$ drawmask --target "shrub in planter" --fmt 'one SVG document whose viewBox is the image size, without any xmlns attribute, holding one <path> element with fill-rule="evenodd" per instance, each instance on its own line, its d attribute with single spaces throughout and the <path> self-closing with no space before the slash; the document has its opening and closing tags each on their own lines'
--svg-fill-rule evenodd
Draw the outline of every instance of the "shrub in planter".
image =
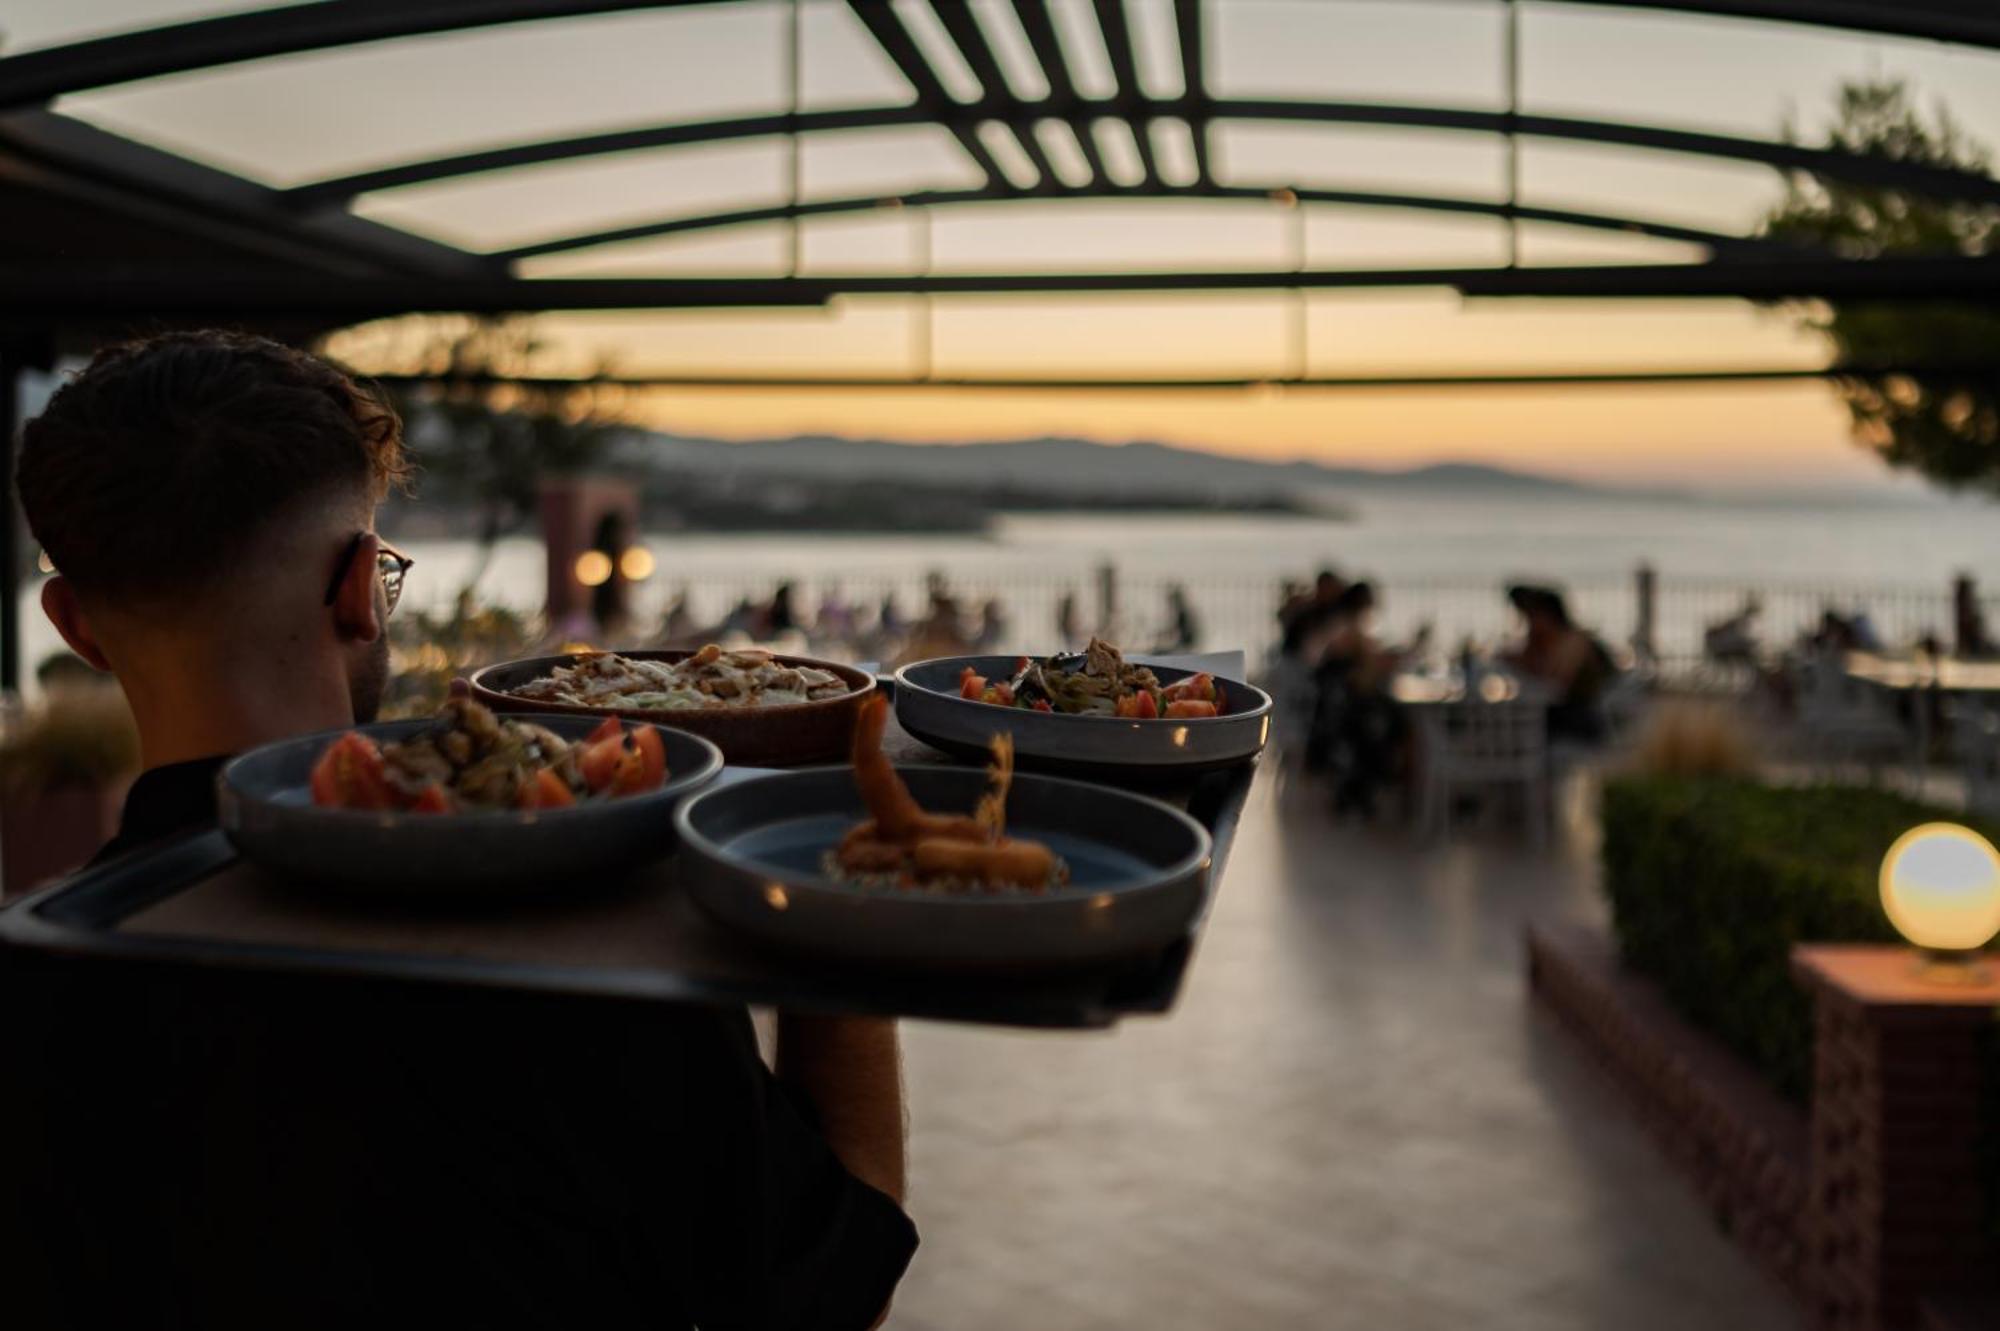
<svg viewBox="0 0 2000 1331">
<path fill-rule="evenodd" d="M 1811 1002 L 1790 978 L 1789 952 L 1798 941 L 1895 941 L 1879 902 L 1877 876 L 1881 859 L 1898 835 L 1920 822 L 1963 817 L 1883 790 L 1835 787 L 1781 788 L 1740 780 L 1634 776 L 1608 782 L 1603 796 L 1604 877 L 1625 962 L 1656 980 L 1679 1010 L 1755 1064 L 1784 1095 L 1803 1102 L 1811 1078 Z"/>
<path fill-rule="evenodd" d="M 1802 1104 L 1810 1095 L 1813 1049 L 1812 1001 L 1791 979 L 1788 953 L 1797 942 L 1888 942 L 1897 939 L 1879 904 L 1879 863 L 1899 834 L 1924 821 L 1962 822 L 2000 842 L 2000 826 L 1881 790 L 1837 787 L 1775 788 L 1744 780 L 1628 775 L 1606 783 L 1603 802 L 1603 873 L 1625 962 L 1654 979 L 1683 1014 L 1744 1056 L 1780 1093 Z M 1987 1240 L 2000 1249 L 2000 1029 L 1996 1029 L 1985 1058 L 1987 1121 L 1982 1148 Z"/>
</svg>

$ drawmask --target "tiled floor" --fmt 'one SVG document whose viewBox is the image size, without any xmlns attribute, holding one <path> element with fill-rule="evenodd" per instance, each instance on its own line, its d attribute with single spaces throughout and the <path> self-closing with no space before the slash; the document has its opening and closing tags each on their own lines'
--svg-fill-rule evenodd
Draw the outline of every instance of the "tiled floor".
<svg viewBox="0 0 2000 1331">
<path fill-rule="evenodd" d="M 1264 777 L 1255 793 L 1181 1007 L 1165 1019 L 1130 1022 L 1110 1034 L 1048 1035 L 917 1024 L 906 1029 L 913 1124 L 913 1209 L 925 1237 L 890 1324 L 901 1331 L 967 1331 L 974 1328 L 1475 1328 L 1510 1331 L 1790 1328 L 1796 1317 L 1779 1291 L 1736 1252 L 1560 1031 L 1529 1006 L 1523 989 L 1522 919 L 1596 913 L 1587 844 L 1541 859 L 1501 837 L 1424 850 L 1397 831 L 1334 826 L 1321 791 Z"/>
</svg>

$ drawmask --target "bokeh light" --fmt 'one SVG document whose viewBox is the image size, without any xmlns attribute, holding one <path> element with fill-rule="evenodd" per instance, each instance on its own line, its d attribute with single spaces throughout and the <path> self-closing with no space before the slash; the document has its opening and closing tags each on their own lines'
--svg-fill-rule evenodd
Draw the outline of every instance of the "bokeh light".
<svg viewBox="0 0 2000 1331">
<path fill-rule="evenodd" d="M 634 582 L 644 581 L 652 576 L 656 567 L 655 557 L 647 547 L 635 545 L 625 550 L 619 559 L 619 569 L 626 580 Z"/>
<path fill-rule="evenodd" d="M 590 550 L 579 555 L 575 563 L 574 570 L 577 581 L 587 588 L 601 586 L 609 580 L 613 571 L 613 564 L 609 555 L 600 550 Z"/>
</svg>

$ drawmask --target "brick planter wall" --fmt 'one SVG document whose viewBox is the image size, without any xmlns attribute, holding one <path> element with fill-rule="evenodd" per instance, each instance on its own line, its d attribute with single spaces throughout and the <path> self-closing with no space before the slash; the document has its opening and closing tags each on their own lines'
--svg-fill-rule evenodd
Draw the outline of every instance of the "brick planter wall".
<svg viewBox="0 0 2000 1331">
<path fill-rule="evenodd" d="M 1681 1019 L 1650 982 L 1623 969 L 1611 938 L 1588 928 L 1531 926 L 1527 937 L 1530 990 L 1588 1049 L 1594 1059 L 1629 1096 L 1650 1132 L 1688 1175 L 1722 1226 L 1733 1234 L 1750 1255 L 1798 1297 L 1805 1297 L 1809 1266 L 1802 1222 L 1808 1197 L 1809 1140 L 1806 1116 L 1778 1097 L 1734 1055 Z"/>
<path fill-rule="evenodd" d="M 1984 1039 L 2000 1000 L 2000 984 L 1940 987 L 1918 980 L 1906 949 L 1823 945 L 1796 948 L 1793 967 L 1816 997 L 1815 1082 L 1813 1095 L 1811 1182 L 1805 1225 L 1812 1324 L 1827 1331 L 1899 1331 L 1922 1326 L 1927 1298 L 1949 1308 L 1965 1292 L 1991 1284 L 1998 1271 L 1984 1231 L 1984 1181 L 1980 1168 L 1984 1103 Z"/>
</svg>

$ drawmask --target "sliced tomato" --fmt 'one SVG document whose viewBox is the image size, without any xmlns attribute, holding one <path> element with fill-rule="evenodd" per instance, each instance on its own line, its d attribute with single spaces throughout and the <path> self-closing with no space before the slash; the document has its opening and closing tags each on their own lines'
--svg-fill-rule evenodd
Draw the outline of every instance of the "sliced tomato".
<svg viewBox="0 0 2000 1331">
<path fill-rule="evenodd" d="M 615 717 L 608 717 L 582 741 L 587 745 L 594 744 L 609 739 L 617 739 L 623 735 L 623 725 L 621 719 Z"/>
<path fill-rule="evenodd" d="M 349 732 L 333 742 L 315 765 L 311 775 L 310 786 L 315 803 L 327 807 L 375 810 L 396 808 L 400 803 L 386 778 L 382 756 L 374 742 L 358 732 Z"/>
<path fill-rule="evenodd" d="M 521 807 L 529 809 L 550 809 L 568 807 L 575 804 L 575 797 L 568 787 L 552 769 L 540 768 L 530 780 L 524 782 L 516 799 Z"/>
<path fill-rule="evenodd" d="M 1219 702 L 1218 690 L 1213 676 L 1206 673 L 1197 673 L 1167 687 L 1163 692 L 1167 701 L 1192 700 Z"/>
<path fill-rule="evenodd" d="M 622 734 L 588 743 L 579 757 L 579 769 L 587 789 L 594 793 L 602 792 L 611 786 L 625 752 L 625 746 Z"/>
<path fill-rule="evenodd" d="M 645 759 L 635 748 L 628 747 L 621 755 L 609 792 L 614 797 L 640 792 L 647 788 L 645 784 Z"/>
<path fill-rule="evenodd" d="M 1211 701 L 1192 699 L 1179 699 L 1169 703 L 1165 715 L 1170 719 L 1213 718 L 1219 714 L 1216 704 Z"/>
<path fill-rule="evenodd" d="M 1150 690 L 1136 690 L 1135 692 L 1118 697 L 1115 703 L 1115 713 L 1117 717 L 1144 720 L 1157 719 L 1160 714 L 1158 700 Z"/>
<path fill-rule="evenodd" d="M 432 783 L 424 788 L 408 806 L 409 811 L 415 813 L 449 813 L 455 811 L 455 805 L 449 793 L 440 784 Z"/>
<path fill-rule="evenodd" d="M 1011 683 L 1001 682 L 988 685 L 981 696 L 981 700 L 990 704 L 1005 706 L 1014 706 L 1015 696 Z"/>
<path fill-rule="evenodd" d="M 649 725 L 636 727 L 631 737 L 632 747 L 641 760 L 638 790 L 655 790 L 664 782 L 667 772 L 664 741 L 656 727 Z"/>
<path fill-rule="evenodd" d="M 980 700 L 986 688 L 986 679 L 977 674 L 971 666 L 963 667 L 960 678 L 961 697 L 970 700 Z"/>
<path fill-rule="evenodd" d="M 1049 702 L 1045 699 L 1038 699 L 1032 705 L 1032 710 L 1048 713 L 1054 710 Z"/>
</svg>

